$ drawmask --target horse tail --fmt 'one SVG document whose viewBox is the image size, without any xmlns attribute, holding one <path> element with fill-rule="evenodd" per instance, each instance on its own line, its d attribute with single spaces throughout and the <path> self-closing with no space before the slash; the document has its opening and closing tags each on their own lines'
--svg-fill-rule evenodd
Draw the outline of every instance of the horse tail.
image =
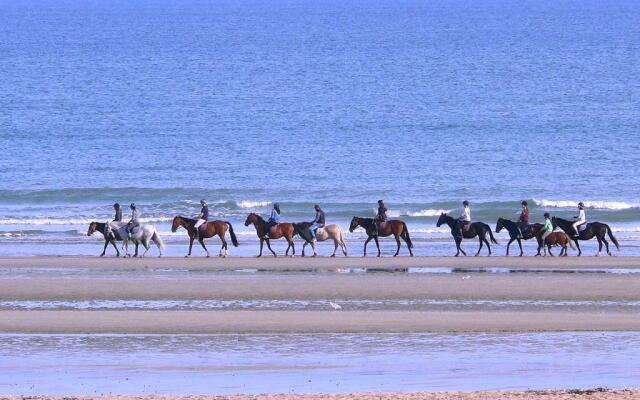
<svg viewBox="0 0 640 400">
<path fill-rule="evenodd" d="M 571 249 L 575 251 L 576 249 L 576 247 L 575 247 L 573 239 L 569 237 L 569 236 L 565 234 L 565 237 L 566 235 L 568 241 L 571 248 Z"/>
<path fill-rule="evenodd" d="M 403 236 L 407 242 L 409 246 L 409 248 L 413 248 L 414 246 L 411 240 L 410 236 L 406 223 L 403 222 L 403 230 L 401 234 L 401 236 Z"/>
<path fill-rule="evenodd" d="M 616 247 L 618 251 L 620 251 L 620 247 L 619 243 L 615 237 L 614 237 L 611 229 L 608 224 L 603 224 L 606 228 L 606 230 L 610 239 L 614 244 Z"/>
<path fill-rule="evenodd" d="M 154 233 L 152 237 L 153 242 L 156 244 L 161 251 L 165 250 L 165 245 L 163 241 L 156 231 L 154 231 Z"/>
<path fill-rule="evenodd" d="M 494 237 L 491 229 L 489 225 L 483 223 L 484 227 L 486 227 L 486 228 L 488 232 L 490 237 L 490 241 L 495 244 L 499 244 L 495 238 Z"/>
<path fill-rule="evenodd" d="M 234 247 L 238 247 L 239 244 L 237 238 L 235 234 L 231 223 L 227 221 L 225 221 L 225 224 L 228 225 L 229 229 L 229 233 L 231 238 L 232 243 Z"/>
</svg>

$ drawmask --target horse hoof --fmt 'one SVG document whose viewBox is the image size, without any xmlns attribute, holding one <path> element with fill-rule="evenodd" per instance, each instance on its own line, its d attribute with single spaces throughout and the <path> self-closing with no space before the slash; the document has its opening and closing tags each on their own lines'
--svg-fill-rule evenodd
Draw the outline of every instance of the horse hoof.
<svg viewBox="0 0 640 400">
<path fill-rule="evenodd" d="M 329 257 L 337 257 L 335 256 L 337 255 L 333 254 Z"/>
<path fill-rule="evenodd" d="M 98 256 L 100 257 L 104 257 L 105 254 L 104 253 L 100 255 Z"/>
<path fill-rule="evenodd" d="M 316 257 L 317 255 L 318 254 L 313 254 L 312 258 L 313 257 Z"/>
</svg>

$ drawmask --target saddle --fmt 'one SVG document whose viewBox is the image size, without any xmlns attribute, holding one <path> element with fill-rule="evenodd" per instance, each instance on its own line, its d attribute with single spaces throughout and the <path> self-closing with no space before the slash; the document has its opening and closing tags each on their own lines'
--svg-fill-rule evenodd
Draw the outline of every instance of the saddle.
<svg viewBox="0 0 640 400">
<path fill-rule="evenodd" d="M 384 230 L 386 228 L 388 221 L 380 221 L 382 222 L 377 222 L 378 228 L 380 230 Z"/>
<path fill-rule="evenodd" d="M 581 232 L 585 230 L 589 227 L 591 223 L 584 223 L 578 226 L 578 232 Z"/>
<path fill-rule="evenodd" d="M 463 232 L 465 232 L 469 231 L 469 230 L 471 226 L 471 222 L 465 222 L 462 224 L 462 228 Z"/>
<path fill-rule="evenodd" d="M 278 228 L 279 224 L 274 224 L 269 226 L 269 235 L 274 235 L 276 234 L 277 226 Z"/>
<path fill-rule="evenodd" d="M 206 232 L 206 228 L 209 222 L 206 222 L 204 223 L 198 227 L 199 233 L 200 234 L 202 234 Z"/>
</svg>

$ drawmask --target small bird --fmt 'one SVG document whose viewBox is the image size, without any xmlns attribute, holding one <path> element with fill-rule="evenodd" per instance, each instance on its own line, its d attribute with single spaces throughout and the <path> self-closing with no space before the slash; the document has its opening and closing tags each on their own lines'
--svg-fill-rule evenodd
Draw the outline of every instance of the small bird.
<svg viewBox="0 0 640 400">
<path fill-rule="evenodd" d="M 334 310 L 342 310 L 342 307 L 338 304 L 334 302 L 330 301 L 329 304 Z"/>
<path fill-rule="evenodd" d="M 469 279 L 472 277 L 469 275 L 467 275 L 461 278 L 464 280 Z"/>
</svg>

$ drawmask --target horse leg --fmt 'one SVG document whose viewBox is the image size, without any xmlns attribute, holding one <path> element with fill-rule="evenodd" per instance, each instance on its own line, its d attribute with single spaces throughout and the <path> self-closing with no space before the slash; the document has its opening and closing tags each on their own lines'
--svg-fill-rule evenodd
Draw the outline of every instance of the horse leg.
<svg viewBox="0 0 640 400">
<path fill-rule="evenodd" d="M 547 246 L 549 255 L 552 257 L 555 255 L 553 254 L 551 249 L 552 247 L 549 243 Z"/>
<path fill-rule="evenodd" d="M 287 238 L 287 242 L 288 241 L 291 248 L 292 248 L 292 252 L 291 257 L 293 258 L 295 255 L 295 244 L 293 240 L 293 237 L 289 238 Z M 314 252 L 315 254 L 315 249 Z"/>
<path fill-rule="evenodd" d="M 486 245 L 488 249 L 488 256 L 491 256 L 492 254 L 490 243 L 486 238 L 486 236 L 482 238 L 482 239 Z"/>
<path fill-rule="evenodd" d="M 116 256 L 119 257 L 120 255 L 120 253 L 115 242 L 115 240 L 112 240 L 110 241 L 116 252 Z"/>
<path fill-rule="evenodd" d="M 364 252 L 363 257 L 366 257 L 366 252 L 368 243 L 372 240 L 373 237 L 369 236 L 364 243 Z"/>
<path fill-rule="evenodd" d="M 573 238 L 575 239 L 573 239 L 575 243 L 578 250 L 578 255 L 576 256 L 581 256 L 582 252 L 577 239 Z"/>
<path fill-rule="evenodd" d="M 139 245 L 140 244 L 137 240 L 135 243 L 135 252 L 134 257 L 138 257 Z"/>
<path fill-rule="evenodd" d="M 406 236 L 402 236 L 401 234 L 401 237 L 405 242 L 408 248 L 409 253 L 411 257 L 413 257 L 413 253 L 410 245 L 409 244 L 408 240 L 407 240 Z"/>
<path fill-rule="evenodd" d="M 278 257 L 277 256 L 275 252 L 270 246 L 270 241 L 269 239 L 265 239 L 267 246 L 267 247 L 272 253 L 274 257 Z M 288 247 L 287 250 L 288 252 Z"/>
<path fill-rule="evenodd" d="M 378 252 L 377 257 L 381 257 L 381 254 L 379 244 L 378 236 L 374 236 L 374 239 L 377 249 Z"/>
<path fill-rule="evenodd" d="M 334 237 L 334 250 L 332 255 L 331 256 L 331 257 L 335 257 L 336 255 L 337 250 L 339 245 L 338 240 L 337 241 Z"/>
<path fill-rule="evenodd" d="M 398 256 L 400 249 L 401 243 L 399 238 L 396 234 L 395 236 L 394 234 L 397 245 L 397 250 L 395 254 L 394 253 L 394 257 Z"/>
<path fill-rule="evenodd" d="M 143 241 L 143 245 L 145 249 L 145 250 L 141 256 L 143 259 L 150 248 L 150 242 L 148 241 Z"/>
<path fill-rule="evenodd" d="M 210 254 L 208 250 L 205 245 L 204 240 L 204 238 L 200 237 L 199 236 L 198 241 L 201 245 L 203 249 L 204 249 L 206 253 L 206 257 L 209 258 L 210 256 Z"/>
<path fill-rule="evenodd" d="M 305 254 L 305 249 L 308 243 L 305 239 L 305 242 L 303 243 L 302 252 L 301 256 L 303 257 L 307 256 Z"/>
<path fill-rule="evenodd" d="M 317 255 L 316 249 L 315 247 L 315 243 L 313 242 L 311 242 L 311 246 L 313 251 L 313 256 L 311 257 L 316 257 Z"/>
<path fill-rule="evenodd" d="M 606 251 L 609 256 L 612 256 L 612 254 L 609 248 L 609 244 L 607 240 L 603 236 L 602 240 L 604 243 L 606 247 Z"/>
<path fill-rule="evenodd" d="M 105 255 L 107 246 L 108 246 L 109 242 L 108 240 L 105 240 L 105 242 L 104 246 L 103 251 L 100 255 L 100 257 L 103 257 Z"/>
<path fill-rule="evenodd" d="M 476 257 L 479 256 L 480 253 L 483 246 L 483 242 L 482 237 L 481 235 L 477 235 L 479 236 L 479 248 L 476 254 L 475 255 Z"/>
<path fill-rule="evenodd" d="M 603 244 L 600 238 L 596 236 L 596 238 L 598 242 L 598 247 L 599 245 L 598 251 L 595 255 L 597 258 L 600 254 L 603 246 Z"/>
<path fill-rule="evenodd" d="M 507 245 L 506 256 L 509 256 L 509 250 L 511 243 L 516 239 L 514 238 L 510 238 L 510 239 Z"/>
<path fill-rule="evenodd" d="M 519 237 L 517 240 L 520 250 L 520 257 L 524 256 L 523 255 L 523 250 L 521 240 Z"/>
<path fill-rule="evenodd" d="M 225 238 L 222 236 L 220 236 L 222 243 L 222 245 L 220 249 L 219 256 L 224 257 L 226 257 L 226 251 L 228 247 Z"/>
<path fill-rule="evenodd" d="M 262 256 L 264 240 L 263 238 L 260 238 L 260 248 L 259 255 L 256 257 L 260 257 Z"/>
<path fill-rule="evenodd" d="M 189 249 L 188 254 L 184 257 L 186 258 L 190 257 L 192 252 L 193 242 L 194 242 L 194 238 L 193 236 L 189 236 Z"/>
</svg>

